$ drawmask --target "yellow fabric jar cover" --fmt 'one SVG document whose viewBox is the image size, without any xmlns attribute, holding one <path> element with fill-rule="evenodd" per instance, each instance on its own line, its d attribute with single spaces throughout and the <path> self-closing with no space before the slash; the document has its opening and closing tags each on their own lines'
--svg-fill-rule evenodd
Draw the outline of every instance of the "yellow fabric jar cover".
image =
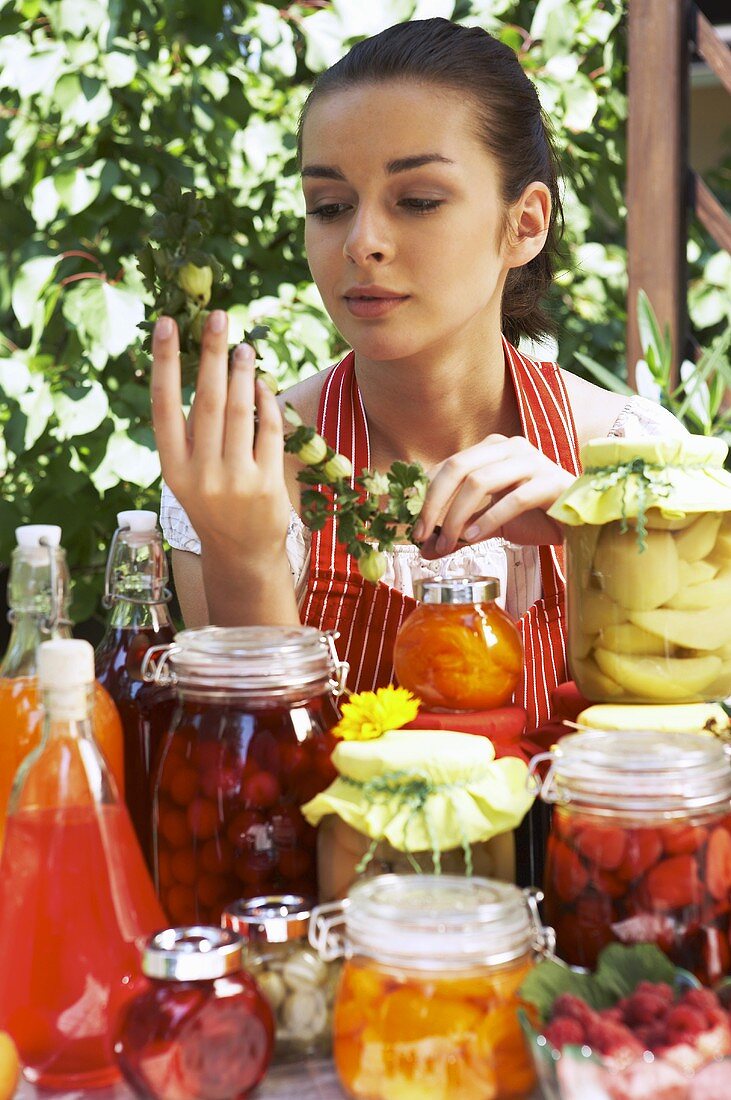
<svg viewBox="0 0 731 1100">
<path fill-rule="evenodd" d="M 651 439 L 595 439 L 586 444 L 581 450 L 583 473 L 559 498 L 548 512 L 551 517 L 568 526 L 587 524 L 598 525 L 621 519 L 643 517 L 648 509 L 657 507 L 665 518 L 673 519 L 696 513 L 731 511 L 731 474 L 722 467 L 729 448 L 719 438 L 689 435 L 685 438 Z"/>
<path fill-rule="evenodd" d="M 495 760 L 494 746 L 486 737 L 443 730 L 391 730 L 376 740 L 340 742 L 331 758 L 340 775 L 328 788 L 300 808 L 307 821 L 314 826 L 325 816 L 333 813 L 362 834 L 374 840 L 386 839 L 399 852 L 444 851 L 483 841 L 516 828 L 534 801 L 527 784 L 527 765 L 513 756 Z"/>
</svg>

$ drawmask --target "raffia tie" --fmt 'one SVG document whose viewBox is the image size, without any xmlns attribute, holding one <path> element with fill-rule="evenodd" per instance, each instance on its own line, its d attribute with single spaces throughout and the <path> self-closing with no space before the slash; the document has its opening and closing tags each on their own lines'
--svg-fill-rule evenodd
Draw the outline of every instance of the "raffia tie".
<svg viewBox="0 0 731 1100">
<path fill-rule="evenodd" d="M 667 476 L 670 470 L 686 470 L 694 467 L 688 466 L 669 466 L 650 463 L 641 458 L 635 458 L 630 462 L 617 465 L 585 468 L 583 474 L 598 478 L 592 487 L 595 492 L 604 492 L 621 485 L 621 533 L 626 533 L 629 528 L 627 512 L 627 493 L 630 479 L 636 479 L 637 495 L 637 505 L 636 526 L 639 553 L 646 549 L 647 528 L 646 523 L 646 504 L 650 488 L 655 496 L 667 497 L 673 487 Z"/>
<path fill-rule="evenodd" d="M 429 807 L 429 800 L 432 795 L 468 787 L 467 782 L 461 783 L 437 784 L 421 777 L 416 777 L 406 772 L 392 772 L 364 781 L 355 780 L 349 777 L 341 776 L 342 781 L 364 793 L 369 800 L 378 801 L 396 799 L 397 807 L 391 822 L 403 808 L 411 809 L 404 829 L 404 843 L 406 843 L 409 828 L 421 813 L 431 846 L 434 874 L 441 874 L 441 851 Z M 473 872 L 472 851 L 463 823 L 457 815 L 467 876 L 471 877 Z M 378 845 L 384 837 L 373 839 L 366 854 L 356 867 L 356 873 L 362 873 L 373 859 Z M 406 850 L 405 854 L 411 866 L 418 874 L 423 870 L 410 850 Z"/>
</svg>

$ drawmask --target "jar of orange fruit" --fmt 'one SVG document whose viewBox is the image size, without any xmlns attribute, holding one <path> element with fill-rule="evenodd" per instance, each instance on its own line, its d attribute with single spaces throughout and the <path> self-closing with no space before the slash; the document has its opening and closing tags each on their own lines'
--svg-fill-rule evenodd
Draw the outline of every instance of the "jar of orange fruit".
<svg viewBox="0 0 731 1100">
<path fill-rule="evenodd" d="M 351 891 L 347 905 L 327 905 L 314 910 L 310 938 L 325 959 L 346 955 L 334 1008 L 333 1037 L 335 1067 L 346 1094 L 355 1100 L 397 1100 L 409 1096 L 443 1100 L 515 1100 L 529 1094 L 535 1083 L 533 1064 L 518 1022 L 519 988 L 532 969 L 537 952 L 550 947 L 550 932 L 542 928 L 537 916 L 536 895 L 493 880 L 445 875 L 383 876 L 359 882 Z"/>
<path fill-rule="evenodd" d="M 419 697 L 427 710 L 463 711 L 492 709 L 509 703 L 518 682 L 523 662 L 521 637 L 511 616 L 499 606 L 500 584 L 495 577 L 469 577 L 419 580 L 414 583 L 415 594 L 420 603 L 399 630 L 394 649 L 394 668 L 398 682 Z"/>
</svg>

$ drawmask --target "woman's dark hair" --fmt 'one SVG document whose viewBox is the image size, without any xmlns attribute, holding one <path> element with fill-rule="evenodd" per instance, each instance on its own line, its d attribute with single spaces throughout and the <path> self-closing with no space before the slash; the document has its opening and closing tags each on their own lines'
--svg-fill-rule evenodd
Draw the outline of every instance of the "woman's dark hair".
<svg viewBox="0 0 731 1100">
<path fill-rule="evenodd" d="M 537 340 L 555 329 L 541 302 L 551 285 L 559 255 L 563 216 L 558 181 L 558 160 L 535 88 L 524 72 L 513 50 L 479 27 L 464 27 L 440 17 L 398 24 L 355 45 L 342 59 L 318 77 L 304 105 L 299 125 L 298 148 L 301 156 L 302 129 L 310 106 L 322 96 L 350 86 L 393 80 L 406 80 L 435 85 L 469 96 L 475 105 L 479 136 L 500 167 L 504 203 L 509 205 L 517 201 L 527 185 L 536 180 L 544 183 L 551 193 L 552 207 L 548 236 L 543 250 L 529 263 L 508 273 L 502 301 L 502 327 L 507 338 L 514 343 L 523 335 Z"/>
</svg>

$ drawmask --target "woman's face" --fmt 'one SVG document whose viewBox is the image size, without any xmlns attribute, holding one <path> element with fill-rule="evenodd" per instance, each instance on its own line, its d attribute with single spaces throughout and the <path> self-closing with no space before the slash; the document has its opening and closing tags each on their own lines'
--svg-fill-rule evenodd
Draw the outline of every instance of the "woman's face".
<svg viewBox="0 0 731 1100">
<path fill-rule="evenodd" d="M 327 93 L 309 108 L 302 135 L 302 172 L 306 209 L 306 246 L 311 272 L 333 321 L 349 344 L 364 358 L 385 361 L 410 357 L 431 348 L 446 347 L 457 334 L 479 338 L 500 319 L 499 303 L 507 268 L 502 242 L 504 209 L 496 164 L 475 135 L 474 106 L 454 91 L 403 81 L 359 86 Z"/>
</svg>

